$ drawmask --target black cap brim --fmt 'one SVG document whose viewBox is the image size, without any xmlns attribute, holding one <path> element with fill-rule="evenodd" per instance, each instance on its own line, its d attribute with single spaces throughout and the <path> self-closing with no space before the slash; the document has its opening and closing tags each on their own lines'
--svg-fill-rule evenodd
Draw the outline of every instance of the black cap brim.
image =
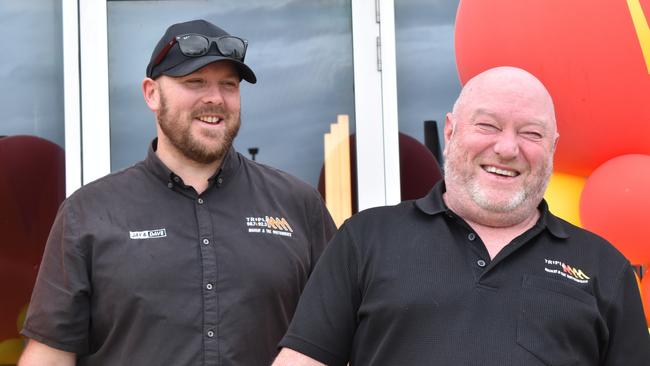
<svg viewBox="0 0 650 366">
<path fill-rule="evenodd" d="M 162 71 L 161 74 L 174 77 L 186 76 L 209 64 L 220 61 L 228 61 L 237 67 L 241 78 L 252 84 L 255 84 L 257 80 L 253 71 L 245 64 L 237 60 L 231 58 L 215 55 L 205 55 L 200 57 L 188 59 L 181 63 L 167 70 Z"/>
</svg>

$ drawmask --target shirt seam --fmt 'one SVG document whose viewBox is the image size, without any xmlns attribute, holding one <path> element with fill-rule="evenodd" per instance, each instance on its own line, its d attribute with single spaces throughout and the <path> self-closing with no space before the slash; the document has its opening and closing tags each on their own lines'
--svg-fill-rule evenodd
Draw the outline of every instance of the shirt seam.
<svg viewBox="0 0 650 366">
<path fill-rule="evenodd" d="M 616 295 L 620 293 L 624 283 L 624 276 L 631 264 L 626 260 L 623 265 L 617 277 L 617 283 L 615 287 L 611 297 L 606 301 L 606 306 L 604 312 L 606 315 L 608 319 L 610 314 L 614 306 L 614 300 L 619 297 Z"/>
<path fill-rule="evenodd" d="M 346 222 L 344 225 L 343 229 L 345 233 L 349 238 L 352 245 L 353 249 L 352 253 L 354 257 L 352 262 L 355 266 L 355 273 L 356 279 L 355 288 L 357 289 L 359 296 L 361 302 L 361 293 L 361 289 L 359 285 L 361 282 L 362 275 L 361 274 L 361 270 L 359 264 L 359 259 L 361 256 L 359 252 L 359 248 L 352 232 Z M 358 305 L 355 310 L 358 311 Z"/>
</svg>

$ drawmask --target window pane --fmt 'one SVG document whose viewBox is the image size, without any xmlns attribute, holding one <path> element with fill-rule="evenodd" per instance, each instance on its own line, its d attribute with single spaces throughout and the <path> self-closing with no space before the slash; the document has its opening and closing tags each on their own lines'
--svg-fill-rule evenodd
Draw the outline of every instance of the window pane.
<svg viewBox="0 0 650 366">
<path fill-rule="evenodd" d="M 436 120 L 439 139 L 438 144 L 442 147 L 442 130 L 446 114 L 451 108 L 461 88 L 455 63 L 454 42 L 454 23 L 459 0 L 400 0 L 395 2 L 397 80 L 398 88 L 398 105 L 401 154 L 416 151 L 420 152 L 425 143 L 424 121 Z M 404 159 L 403 155 L 401 159 L 402 181 L 402 199 L 411 199 L 422 195 L 431 187 L 433 174 L 423 174 L 425 166 L 416 166 L 431 160 L 414 158 Z M 410 145 L 410 149 L 404 145 Z"/>
<path fill-rule="evenodd" d="M 111 121 L 111 158 L 113 171 L 126 167 L 143 158 L 149 143 L 155 135 L 154 115 L 146 108 L 139 85 L 145 74 L 145 69 L 155 44 L 168 26 L 174 23 L 199 18 L 208 20 L 230 32 L 249 41 L 246 62 L 258 76 L 258 83 L 253 85 L 243 82 L 241 88 L 242 110 L 242 126 L 234 146 L 243 154 L 249 157 L 248 148 L 259 148 L 256 160 L 284 170 L 316 186 L 323 163 L 323 137 L 339 114 L 348 115 L 354 132 L 354 109 L 351 16 L 350 1 L 276 1 L 243 0 L 239 1 L 112 1 L 108 3 L 110 105 Z"/>
<path fill-rule="evenodd" d="M 0 135 L 32 135 L 44 138 L 64 147 L 64 122 L 63 97 L 61 3 L 56 0 L 2 0 L 0 4 L 0 31 L 3 36 L 3 48 L 5 52 L 0 70 L 0 109 L 2 116 L 0 123 Z"/>
</svg>

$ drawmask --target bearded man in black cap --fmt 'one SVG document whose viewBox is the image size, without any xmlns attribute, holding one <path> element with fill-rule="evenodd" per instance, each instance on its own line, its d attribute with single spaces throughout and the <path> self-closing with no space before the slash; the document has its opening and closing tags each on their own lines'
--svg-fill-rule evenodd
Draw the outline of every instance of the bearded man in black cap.
<svg viewBox="0 0 650 366">
<path fill-rule="evenodd" d="M 244 62 L 247 42 L 202 19 L 170 26 L 154 50 L 142 86 L 145 101 L 157 118 L 157 134 L 144 161 L 82 187 L 63 202 L 49 237 L 22 334 L 30 339 L 19 365 L 251 365 L 269 365 L 276 354 L 276 346 L 289 324 L 304 284 L 335 227 L 318 193 L 310 186 L 285 173 L 248 160 L 234 150 L 232 144 L 240 125 L 240 80 L 256 83 L 256 76 Z"/>
</svg>

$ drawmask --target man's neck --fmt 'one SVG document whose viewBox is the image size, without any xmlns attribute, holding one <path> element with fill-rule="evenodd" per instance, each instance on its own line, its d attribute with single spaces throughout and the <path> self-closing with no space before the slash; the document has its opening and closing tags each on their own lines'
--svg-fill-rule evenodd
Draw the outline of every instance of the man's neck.
<svg viewBox="0 0 650 366">
<path fill-rule="evenodd" d="M 191 186 L 200 194 L 208 188 L 209 183 L 208 179 L 214 175 L 216 171 L 220 168 L 223 161 L 223 158 L 208 164 L 199 163 L 188 158 L 175 149 L 163 147 L 159 144 L 156 153 L 158 157 L 170 170 L 183 179 L 183 181 L 186 185 Z"/>
<path fill-rule="evenodd" d="M 447 191 L 443 195 L 443 199 L 448 207 L 469 224 L 469 225 L 478 235 L 486 246 L 491 258 L 493 258 L 507 245 L 515 238 L 522 234 L 535 225 L 540 215 L 539 211 L 536 206 L 522 206 L 508 212 L 491 212 L 484 209 L 472 201 L 468 200 L 463 203 L 453 199 Z"/>
<path fill-rule="evenodd" d="M 465 218 L 465 220 L 481 239 L 483 242 L 492 260 L 505 246 L 506 246 L 514 239 L 533 227 L 539 218 L 540 214 L 538 210 L 535 210 L 533 214 L 528 217 L 523 221 L 514 225 L 505 227 L 498 227 L 488 226 Z"/>
</svg>

